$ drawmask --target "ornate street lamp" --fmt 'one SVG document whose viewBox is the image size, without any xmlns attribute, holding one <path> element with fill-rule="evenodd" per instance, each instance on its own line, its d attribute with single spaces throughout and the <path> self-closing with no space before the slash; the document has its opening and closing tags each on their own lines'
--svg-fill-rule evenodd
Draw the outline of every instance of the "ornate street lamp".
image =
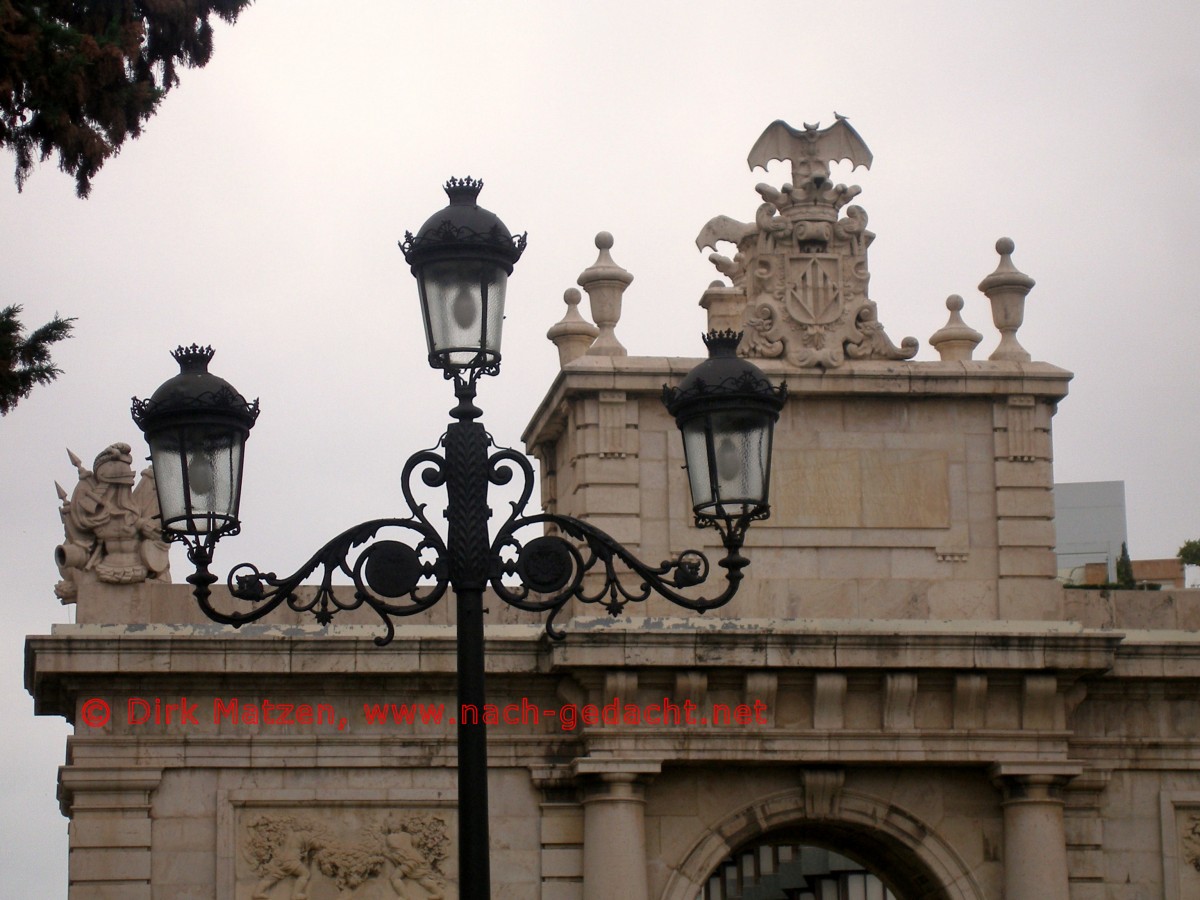
<svg viewBox="0 0 1200 900">
<path fill-rule="evenodd" d="M 710 332 L 704 339 L 711 357 L 691 370 L 677 388 L 664 387 L 663 401 L 681 429 L 696 525 L 716 527 L 724 536 L 748 526 L 748 522 L 769 516 L 768 496 L 772 434 L 786 395 L 786 384 L 775 390 L 757 367 L 735 355 L 741 332 Z"/>
<path fill-rule="evenodd" d="M 415 236 L 407 232 L 401 247 L 418 285 L 431 366 L 442 369 L 448 378 L 460 372 L 495 374 L 499 368 L 504 303 L 507 279 L 526 246 L 526 234 L 514 238 L 500 219 L 493 213 L 478 206 L 476 200 L 483 183 L 469 178 L 451 178 L 444 187 L 451 203 L 428 219 Z"/>
<path fill-rule="evenodd" d="M 736 357 L 737 333 L 712 333 L 706 339 L 711 357 L 688 374 L 678 388 L 664 388 L 664 401 L 682 429 L 696 524 L 718 529 L 727 554 L 717 563 L 726 571 L 724 590 L 708 599 L 682 593 L 708 580 L 709 562 L 705 554 L 691 549 L 654 567 L 639 560 L 613 538 L 585 521 L 556 513 L 525 513 L 534 485 L 533 467 L 526 455 L 493 445 L 474 402 L 478 377 L 498 372 L 505 281 L 525 246 L 525 235 L 514 238 L 500 220 L 474 203 L 483 183 L 467 178 L 446 184 L 451 203 L 400 244 L 418 281 L 431 365 L 454 380 L 457 403 L 439 446 L 411 455 L 401 473 L 401 487 L 410 514 L 359 523 L 329 541 L 286 578 L 242 562 L 226 578 L 231 597 L 253 604 L 246 610 L 217 610 L 210 601 L 212 551 L 221 536 L 237 533 L 242 448 L 259 408 L 205 369 L 213 351 L 196 347 L 175 351 L 182 370 L 145 401 L 134 400 L 133 415 L 150 444 L 162 510 L 164 540 L 185 542 L 196 572 L 188 578 L 200 607 L 212 620 L 236 626 L 260 619 L 282 604 L 328 624 L 338 611 L 368 606 L 380 616 L 386 632 L 374 640 L 382 647 L 395 637 L 394 619 L 428 610 L 453 588 L 457 611 L 458 703 L 484 708 L 483 592 L 489 588 L 504 602 L 524 610 L 549 613 L 545 629 L 553 640 L 566 636 L 553 622 L 570 600 L 600 604 L 613 615 L 655 594 L 700 613 L 723 605 L 734 597 L 749 561 L 740 552 L 749 523 L 767 516 L 772 428 L 784 403 L 784 388 L 774 389 L 756 367 Z M 478 900 L 489 897 L 486 725 L 458 718 L 460 898 Z M 520 496 L 493 538 L 487 529 L 489 487 L 511 482 L 514 468 L 523 476 Z M 412 480 L 417 471 L 426 487 L 445 487 L 447 532 L 444 539 L 413 495 Z M 316 570 L 321 570 L 316 594 L 303 600 L 296 591 Z M 331 580 L 338 571 L 352 579 L 353 596 L 338 595 Z"/>
<path fill-rule="evenodd" d="M 211 347 L 178 347 L 173 354 L 182 371 L 161 385 L 148 400 L 133 400 L 132 416 L 147 438 L 154 468 L 164 539 L 183 541 L 197 572 L 187 580 L 205 591 L 217 579 L 207 571 L 216 542 L 223 536 L 237 534 L 240 528 L 239 512 L 244 444 L 259 413 L 258 401 L 249 402 L 226 381 L 206 371 L 214 352 Z"/>
</svg>

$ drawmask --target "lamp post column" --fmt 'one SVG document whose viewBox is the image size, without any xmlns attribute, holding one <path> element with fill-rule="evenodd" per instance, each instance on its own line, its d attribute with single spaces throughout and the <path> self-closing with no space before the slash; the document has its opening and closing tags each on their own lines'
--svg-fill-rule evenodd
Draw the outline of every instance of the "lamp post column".
<svg viewBox="0 0 1200 900">
<path fill-rule="evenodd" d="M 459 821 L 459 897 L 463 900 L 488 900 L 490 896 L 490 875 L 488 809 L 487 734 L 483 718 L 484 692 L 484 651 L 482 591 L 475 589 L 456 590 L 457 616 L 457 657 L 458 725 L 457 730 Z M 478 712 L 473 721 L 467 721 L 463 711 L 472 709 Z"/>
<path fill-rule="evenodd" d="M 444 444 L 448 534 L 447 546 L 450 581 L 456 597 L 457 629 L 457 714 L 459 874 L 461 900 L 490 900 L 487 731 L 483 716 L 485 689 L 483 594 L 489 574 L 488 506 L 488 437 L 482 424 L 474 421 L 481 413 L 474 405 L 475 385 L 458 381 L 455 388 L 460 405 L 450 413 L 457 421 L 448 426 Z"/>
</svg>

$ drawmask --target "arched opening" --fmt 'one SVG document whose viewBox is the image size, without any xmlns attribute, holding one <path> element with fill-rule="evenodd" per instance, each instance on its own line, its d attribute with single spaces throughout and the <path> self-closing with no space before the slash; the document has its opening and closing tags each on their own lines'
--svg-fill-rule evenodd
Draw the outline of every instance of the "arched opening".
<svg viewBox="0 0 1200 900">
<path fill-rule="evenodd" d="M 787 840 L 769 840 L 747 847 L 726 858 L 708 879 L 696 900 L 899 900 L 880 878 L 857 862 L 833 851 L 811 845 L 797 844 Z"/>
<path fill-rule="evenodd" d="M 821 835 L 809 834 L 802 828 L 788 828 L 769 833 L 735 850 L 717 865 L 696 896 L 696 900 L 903 900 L 875 869 L 870 860 L 863 859 L 838 840 L 821 840 Z"/>
<path fill-rule="evenodd" d="M 819 812 L 806 805 L 803 789 L 768 796 L 728 815 L 701 837 L 673 871 L 660 900 L 984 900 L 972 871 L 936 831 L 897 805 L 853 790 L 840 791 L 835 803 Z"/>
</svg>

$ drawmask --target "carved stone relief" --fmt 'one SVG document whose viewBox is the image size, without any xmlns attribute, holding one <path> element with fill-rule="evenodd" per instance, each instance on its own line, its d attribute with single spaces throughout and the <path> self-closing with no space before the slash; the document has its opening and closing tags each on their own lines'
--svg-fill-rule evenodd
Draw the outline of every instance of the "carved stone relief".
<svg viewBox="0 0 1200 900">
<path fill-rule="evenodd" d="M 1161 838 L 1163 869 L 1163 900 L 1190 900 L 1200 896 L 1200 791 L 1164 792 L 1160 794 Z"/>
<path fill-rule="evenodd" d="M 1192 814 L 1185 819 L 1181 836 L 1185 863 L 1200 873 L 1200 814 Z"/>
<path fill-rule="evenodd" d="M 404 900 L 451 900 L 458 895 L 443 866 L 452 851 L 446 819 L 431 813 L 396 812 L 363 817 L 356 825 L 342 817 L 326 817 L 295 813 L 260 813 L 247 817 L 237 839 L 243 860 L 252 869 L 253 877 L 238 879 L 237 900 L 326 900 L 366 900 L 370 898 L 400 898 Z"/>
<path fill-rule="evenodd" d="M 54 591 L 63 603 L 75 602 L 80 583 L 89 580 L 112 584 L 133 584 L 149 580 L 170 582 L 168 547 L 160 538 L 159 510 L 152 468 L 145 469 L 136 485 L 130 445 L 115 442 L 99 454 L 90 470 L 68 449 L 68 455 L 78 472 L 78 483 L 70 495 L 56 483 L 65 535 L 65 541 L 54 550 L 61 578 Z"/>
<path fill-rule="evenodd" d="M 719 241 L 733 243 L 738 250 L 732 259 L 714 252 L 709 257 L 720 273 L 730 279 L 743 307 L 740 329 L 745 333 L 738 353 L 747 357 L 783 358 L 796 367 L 837 367 L 849 359 L 909 359 L 915 355 L 919 343 L 907 336 L 898 348 L 887 336 L 867 292 L 869 277 L 867 249 L 875 235 L 867 229 L 867 213 L 859 206 L 849 206 L 839 219 L 841 209 L 862 190 L 856 186 L 832 185 L 827 163 L 847 158 L 856 165 L 870 166 L 870 151 L 842 116 L 831 127 L 821 130 L 807 124 L 802 132 L 780 122 L 773 123 L 757 141 L 749 156 L 750 167 L 765 166 L 772 159 L 792 161 L 794 182 L 777 189 L 763 183 L 755 187 L 763 200 L 752 223 L 743 223 L 724 215 L 710 220 L 697 236 L 697 247 L 715 249 Z"/>
<path fill-rule="evenodd" d="M 1035 425 L 1036 405 L 1033 396 L 1015 395 L 1008 398 L 1007 411 L 1007 434 L 1009 459 L 1015 462 L 1032 462 L 1037 460 L 1037 437 Z"/>
</svg>

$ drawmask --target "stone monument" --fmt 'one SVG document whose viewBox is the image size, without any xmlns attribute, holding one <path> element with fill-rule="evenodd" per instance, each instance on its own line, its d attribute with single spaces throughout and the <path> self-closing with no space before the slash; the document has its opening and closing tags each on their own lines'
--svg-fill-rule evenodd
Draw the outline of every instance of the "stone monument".
<svg viewBox="0 0 1200 900">
<path fill-rule="evenodd" d="M 507 900 L 755 900 L 838 896 L 899 900 L 1190 900 L 1200 892 L 1200 591 L 1067 591 L 1055 580 L 1052 423 L 1072 376 L 1017 340 L 1032 279 L 1016 268 L 1013 240 L 997 241 L 998 262 L 973 299 L 949 295 L 947 324 L 928 339 L 938 358 L 918 360 L 915 339 L 890 340 L 869 289 L 867 217 L 853 188 L 831 182 L 831 162 L 871 166 L 872 154 L 843 116 L 830 126 L 771 124 L 750 150 L 750 167 L 789 161 L 791 182 L 760 186 L 752 222 L 722 215 L 705 224 L 698 239 L 723 277 L 701 295 L 710 329 L 742 331 L 740 350 L 790 390 L 775 433 L 772 515 L 749 534 L 746 580 L 734 602 L 703 617 L 650 601 L 616 618 L 568 608 L 563 642 L 548 641 L 540 623 L 494 601 L 487 631 L 488 702 L 482 710 L 456 710 L 452 603 L 412 618 L 384 651 L 372 644 L 380 625 L 345 609 L 328 627 L 286 617 L 234 631 L 204 620 L 186 587 L 167 584 L 123 444 L 105 450 L 64 508 L 64 595 L 74 590 L 78 622 L 27 639 L 26 682 L 39 712 L 73 723 L 58 803 L 70 821 L 70 898 L 234 900 L 452 900 L 469 872 L 456 871 L 456 813 L 455 717 L 476 714 L 489 723 L 493 892 Z M 715 541 L 693 526 L 678 432 L 658 397 L 697 361 L 636 355 L 635 340 L 616 335 L 633 276 L 615 260 L 613 235 L 598 234 L 596 262 L 579 275 L 595 324 L 583 319 L 580 290 L 565 292 L 566 317 L 550 329 L 561 367 L 523 435 L 539 464 L 543 507 L 593 522 L 650 560 Z M 977 360 L 978 330 L 991 304 L 994 350 Z"/>
</svg>

